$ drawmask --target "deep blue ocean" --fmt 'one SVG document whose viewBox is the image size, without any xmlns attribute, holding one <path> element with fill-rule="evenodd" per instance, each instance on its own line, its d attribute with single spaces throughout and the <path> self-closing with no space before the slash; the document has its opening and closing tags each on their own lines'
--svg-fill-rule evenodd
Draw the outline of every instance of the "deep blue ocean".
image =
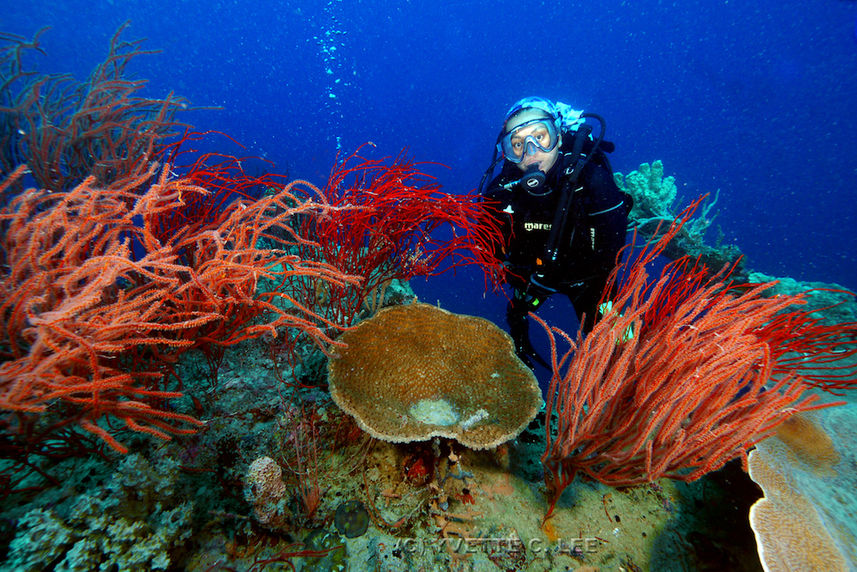
<svg viewBox="0 0 857 572">
<path fill-rule="evenodd" d="M 662 159 L 667 174 L 677 177 L 682 205 L 703 193 L 720 190 L 718 223 L 727 241 L 737 244 L 747 256 L 747 267 L 767 274 L 857 286 L 857 2 L 838 0 L 758 0 L 552 2 L 458 1 L 199 2 L 35 0 L 5 4 L 0 15 L 0 30 L 30 37 L 44 25 L 52 28 L 41 39 L 47 54 L 32 61 L 43 72 L 69 72 L 82 81 L 106 54 L 109 39 L 124 20 L 132 21 L 122 39 L 148 38 L 143 47 L 162 51 L 136 59 L 129 71 L 133 77 L 150 80 L 145 95 L 161 98 L 171 91 L 198 107 L 180 117 L 198 129 L 226 132 L 247 147 L 241 152 L 223 141 L 222 151 L 264 157 L 276 163 L 274 170 L 323 185 L 338 151 L 349 152 L 371 140 L 375 155 L 397 155 L 404 147 L 415 161 L 443 164 L 424 167 L 451 193 L 473 192 L 488 164 L 504 112 L 519 97 L 539 94 L 606 117 L 608 139 L 614 141 L 613 169 L 627 174 L 641 163 Z M 457 311 L 484 315 L 501 323 L 505 300 L 498 294 L 483 295 L 482 275 L 461 271 L 413 284 L 423 300 Z M 571 308 L 560 300 L 539 313 L 563 321 Z"/>
</svg>

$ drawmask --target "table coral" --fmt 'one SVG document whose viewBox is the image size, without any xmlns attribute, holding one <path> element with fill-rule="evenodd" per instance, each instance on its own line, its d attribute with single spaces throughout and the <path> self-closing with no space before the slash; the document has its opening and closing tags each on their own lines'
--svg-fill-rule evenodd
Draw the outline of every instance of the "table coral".
<svg viewBox="0 0 857 572">
<path fill-rule="evenodd" d="M 355 418 L 360 426 L 374 437 L 391 442 L 425 441 L 435 436 L 451 438 L 473 449 L 492 448 L 517 436 L 535 416 L 542 403 L 541 393 L 534 375 L 516 356 L 511 338 L 494 324 L 482 318 L 454 314 L 430 305 L 419 303 L 388 308 L 343 334 L 338 340 L 346 344 L 329 362 L 330 394 L 340 407 Z"/>
</svg>

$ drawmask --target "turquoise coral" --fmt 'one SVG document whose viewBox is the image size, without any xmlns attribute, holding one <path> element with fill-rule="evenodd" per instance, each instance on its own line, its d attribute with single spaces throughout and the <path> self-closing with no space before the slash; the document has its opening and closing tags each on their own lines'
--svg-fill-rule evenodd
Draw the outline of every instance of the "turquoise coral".
<svg viewBox="0 0 857 572">
<path fill-rule="evenodd" d="M 633 197 L 634 205 L 629 216 L 638 226 L 652 220 L 660 221 L 673 219 L 672 207 L 677 195 L 677 190 L 674 177 L 670 176 L 663 178 L 664 170 L 662 161 L 656 160 L 652 164 L 646 163 L 640 164 L 639 168 L 625 176 L 620 173 L 615 173 L 614 178 L 618 186 Z"/>
<path fill-rule="evenodd" d="M 617 172 L 613 176 L 618 187 L 632 197 L 634 204 L 629 216 L 629 225 L 646 239 L 656 239 L 675 220 L 674 205 L 677 195 L 677 187 L 673 176 L 664 177 L 663 161 L 657 160 L 650 163 L 641 163 L 638 169 L 626 175 Z M 705 236 L 714 219 L 711 213 L 719 198 L 719 189 L 713 196 L 701 203 L 698 215 L 686 223 L 681 232 L 665 249 L 663 254 L 674 260 L 684 256 L 698 257 L 700 261 L 713 274 L 728 265 L 739 264 L 732 273 L 735 278 L 744 276 L 744 269 L 741 261 L 742 255 L 739 249 L 734 245 L 722 244 L 723 236 L 721 231 L 714 246 L 705 243 Z"/>
</svg>

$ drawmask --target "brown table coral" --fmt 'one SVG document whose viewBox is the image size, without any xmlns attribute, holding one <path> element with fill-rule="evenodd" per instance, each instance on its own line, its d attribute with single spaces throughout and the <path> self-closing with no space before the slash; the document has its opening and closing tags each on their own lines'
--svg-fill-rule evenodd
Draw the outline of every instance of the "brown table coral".
<svg viewBox="0 0 857 572">
<path fill-rule="evenodd" d="M 427 304 L 417 303 L 387 308 L 342 335 L 339 340 L 348 345 L 329 361 L 329 379 L 331 395 L 340 407 L 355 418 L 359 425 L 374 437 L 391 442 L 424 441 L 436 436 L 454 439 L 475 450 L 494 447 L 517 436 L 535 416 L 543 401 L 535 376 L 516 356 L 511 338 L 490 321 L 478 317 L 454 314 Z"/>
</svg>

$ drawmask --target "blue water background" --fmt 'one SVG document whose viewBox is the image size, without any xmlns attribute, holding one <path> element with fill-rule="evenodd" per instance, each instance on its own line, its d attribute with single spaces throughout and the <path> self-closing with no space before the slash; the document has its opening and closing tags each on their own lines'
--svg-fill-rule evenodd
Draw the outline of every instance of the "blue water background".
<svg viewBox="0 0 857 572">
<path fill-rule="evenodd" d="M 627 173 L 642 163 L 662 159 L 667 173 L 677 177 L 682 204 L 703 193 L 720 190 L 718 222 L 727 241 L 740 245 L 752 269 L 775 275 L 837 283 L 857 290 L 857 38 L 855 34 L 857 3 L 838 0 L 790 0 L 671 2 L 656 1 L 550 2 L 491 1 L 169 2 L 116 0 L 112 2 L 44 1 L 6 3 L 0 16 L 0 29 L 30 37 L 40 26 L 53 26 L 42 38 L 48 56 L 32 59 L 42 71 L 69 72 L 82 80 L 106 52 L 108 39 L 125 19 L 133 22 L 122 38 L 148 37 L 145 47 L 164 50 L 133 62 L 132 75 L 150 80 L 146 95 L 161 97 L 172 90 L 197 106 L 221 106 L 222 110 L 195 110 L 183 117 L 198 128 L 224 131 L 248 147 L 246 152 L 274 160 L 279 171 L 323 184 L 338 149 L 349 151 L 372 140 L 379 155 L 396 155 L 405 146 L 414 160 L 440 163 L 449 167 L 426 166 L 450 193 L 472 192 L 487 165 L 503 114 L 513 101 L 525 95 L 544 95 L 603 115 L 617 149 L 612 158 L 614 169 Z M 483 278 L 471 271 L 414 283 L 422 299 L 456 311 L 481 314 L 501 323 L 505 299 L 495 294 L 483 295 Z M 567 302 L 555 301 L 539 313 L 566 327 L 573 323 Z"/>
</svg>

